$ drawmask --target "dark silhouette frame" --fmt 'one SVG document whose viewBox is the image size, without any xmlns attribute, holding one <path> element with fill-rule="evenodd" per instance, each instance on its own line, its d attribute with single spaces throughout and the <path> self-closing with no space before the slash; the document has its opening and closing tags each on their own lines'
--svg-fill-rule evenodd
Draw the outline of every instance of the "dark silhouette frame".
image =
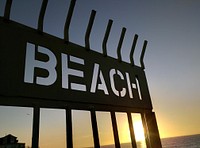
<svg viewBox="0 0 200 148">
<path fill-rule="evenodd" d="M 137 147 L 134 134 L 131 113 L 140 113 L 142 118 L 143 124 L 145 131 L 146 143 L 148 148 L 157 148 L 162 147 L 161 144 L 155 114 L 152 110 L 153 109 L 144 70 L 145 68 L 143 60 L 147 44 L 145 40 L 140 59 L 141 66 L 135 66 L 133 57 L 138 35 L 134 36 L 132 48 L 130 54 L 130 63 L 123 62 L 121 56 L 121 48 L 125 34 L 127 28 L 123 28 L 121 34 L 117 50 L 117 59 L 107 56 L 107 42 L 113 21 L 109 20 L 108 24 L 102 44 L 102 54 L 95 52 L 90 49 L 90 34 L 94 22 L 96 11 L 92 10 L 85 36 L 85 47 L 80 46 L 69 41 L 69 28 L 76 0 L 72 0 L 70 6 L 65 25 L 64 32 L 64 40 L 43 32 L 43 21 L 48 0 L 43 0 L 38 22 L 38 28 L 34 29 L 19 23 L 10 20 L 10 13 L 12 0 L 7 0 L 4 16 L 0 18 L 0 66 L 1 70 L 0 79 L 0 105 L 30 107 L 34 108 L 32 144 L 32 148 L 38 148 L 39 138 L 39 122 L 40 108 L 57 108 L 66 110 L 67 136 L 67 148 L 73 148 L 72 129 L 72 118 L 71 112 L 73 109 L 86 110 L 90 111 L 92 124 L 94 142 L 95 148 L 100 147 L 96 117 L 96 111 L 106 111 L 111 113 L 112 124 L 113 128 L 115 143 L 115 147 L 120 148 L 115 112 L 125 112 L 127 113 L 132 143 L 132 147 Z M 57 62 L 55 67 L 56 75 L 56 80 L 50 84 L 43 83 L 37 84 L 37 76 L 44 79 L 48 77 L 47 69 L 45 70 L 38 66 L 34 66 L 33 82 L 25 80 L 26 65 L 28 60 L 27 52 L 28 45 L 33 46 L 37 58 L 33 61 L 47 62 L 48 58 L 38 52 L 38 48 L 45 48 L 54 55 Z M 84 73 L 84 77 L 80 74 L 68 74 L 67 89 L 63 84 L 62 76 L 63 72 L 63 58 L 64 56 L 68 64 L 68 70 L 75 70 L 79 73 Z M 72 84 L 78 84 L 81 88 L 77 87 L 73 88 Z M 92 86 L 97 87 L 92 91 Z M 94 82 L 95 75 L 98 76 Z M 76 60 L 69 60 L 75 57 Z M 99 86 L 104 84 L 103 88 Z"/>
</svg>

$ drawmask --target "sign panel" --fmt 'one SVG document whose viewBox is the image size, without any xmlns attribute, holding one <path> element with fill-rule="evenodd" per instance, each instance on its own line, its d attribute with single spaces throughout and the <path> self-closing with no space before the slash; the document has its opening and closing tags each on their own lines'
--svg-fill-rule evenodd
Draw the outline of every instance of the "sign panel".
<svg viewBox="0 0 200 148">
<path fill-rule="evenodd" d="M 152 109 L 151 101 L 147 85 L 145 74 L 142 68 L 124 62 L 120 62 L 114 58 L 106 57 L 101 54 L 91 50 L 89 51 L 85 48 L 72 43 L 65 43 L 63 39 L 58 38 L 45 33 L 38 33 L 37 30 L 30 28 L 12 21 L 6 22 L 2 19 L 0 19 L 0 67 L 1 70 L 0 75 L 0 96 L 32 98 L 36 99 L 66 101 L 66 102 L 93 103 L 97 104 L 119 106 L 140 108 L 143 109 Z"/>
</svg>

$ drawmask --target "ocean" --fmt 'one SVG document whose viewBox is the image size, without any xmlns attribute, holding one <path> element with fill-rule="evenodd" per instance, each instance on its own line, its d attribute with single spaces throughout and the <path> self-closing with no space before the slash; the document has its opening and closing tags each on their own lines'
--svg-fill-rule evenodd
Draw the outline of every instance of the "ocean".
<svg viewBox="0 0 200 148">
<path fill-rule="evenodd" d="M 162 139 L 162 144 L 163 148 L 200 148 L 200 134 L 198 135 L 183 136 L 179 137 L 167 138 Z"/>
<path fill-rule="evenodd" d="M 165 138 L 161 139 L 162 145 L 163 148 L 200 148 L 200 134 L 198 135 L 183 136 L 179 137 Z M 137 142 L 137 148 L 146 148 L 146 146 L 145 142 Z M 125 144 L 121 144 L 121 148 L 131 148 L 131 144 L 129 143 L 123 143 Z M 113 145 L 109 145 L 105 146 L 101 146 L 101 148 L 115 148 L 115 146 Z"/>
</svg>

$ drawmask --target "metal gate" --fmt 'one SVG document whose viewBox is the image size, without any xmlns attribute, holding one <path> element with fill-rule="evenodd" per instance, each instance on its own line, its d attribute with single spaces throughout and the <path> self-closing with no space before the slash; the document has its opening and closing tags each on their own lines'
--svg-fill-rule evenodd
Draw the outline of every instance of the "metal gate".
<svg viewBox="0 0 200 148">
<path fill-rule="evenodd" d="M 64 32 L 64 40 L 43 32 L 43 22 L 48 0 L 43 0 L 38 21 L 38 28 L 34 29 L 19 23 L 10 20 L 10 13 L 12 0 L 7 0 L 4 17 L 0 17 L 0 67 L 1 71 L 0 76 L 0 105 L 30 107 L 34 109 L 33 120 L 32 147 L 38 148 L 39 140 L 39 117 L 41 108 L 51 108 L 66 109 L 67 148 L 73 148 L 72 123 L 72 110 L 77 109 L 90 111 L 94 143 L 95 148 L 100 147 L 98 130 L 96 116 L 96 111 L 103 111 L 110 112 L 115 144 L 115 148 L 120 148 L 120 144 L 116 118 L 116 112 L 125 112 L 127 115 L 132 143 L 133 148 L 137 148 L 134 132 L 131 113 L 137 113 L 141 114 L 143 124 L 145 132 L 146 143 L 148 148 L 161 148 L 161 144 L 155 114 L 152 110 L 152 105 L 144 69 L 145 69 L 143 60 L 145 51 L 148 41 L 144 41 L 143 47 L 140 59 L 141 66 L 135 66 L 133 56 L 135 47 L 137 43 L 138 35 L 134 36 L 132 48 L 130 54 L 130 63 L 122 62 L 121 53 L 121 48 L 125 34 L 126 28 L 122 29 L 117 51 L 117 59 L 107 56 L 107 41 L 109 36 L 113 21 L 109 19 L 102 45 L 102 54 L 95 52 L 90 49 L 90 33 L 94 22 L 96 11 L 92 10 L 85 36 L 85 47 L 80 46 L 69 41 L 69 28 L 76 0 L 72 0 L 70 6 L 65 25 Z"/>
</svg>

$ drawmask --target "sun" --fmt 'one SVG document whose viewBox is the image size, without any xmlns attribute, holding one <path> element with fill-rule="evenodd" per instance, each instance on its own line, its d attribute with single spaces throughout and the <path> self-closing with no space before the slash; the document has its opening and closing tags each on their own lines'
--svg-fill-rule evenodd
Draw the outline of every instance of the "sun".
<svg viewBox="0 0 200 148">
<path fill-rule="evenodd" d="M 138 120 L 139 121 L 134 121 L 133 124 L 135 136 L 136 141 L 144 141 L 145 139 L 144 133 L 144 129 L 143 126 L 142 121 Z"/>
</svg>

